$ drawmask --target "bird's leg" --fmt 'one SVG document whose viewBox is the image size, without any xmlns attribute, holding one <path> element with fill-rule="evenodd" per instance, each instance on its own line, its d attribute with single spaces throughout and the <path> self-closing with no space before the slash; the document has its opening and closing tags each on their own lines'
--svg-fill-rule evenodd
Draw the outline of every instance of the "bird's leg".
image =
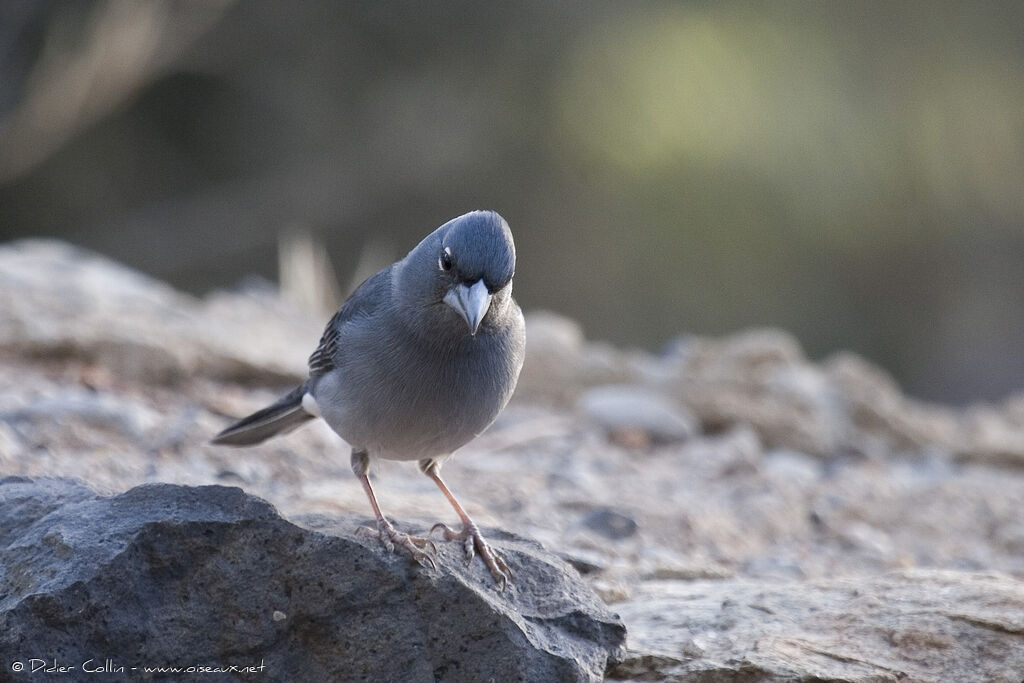
<svg viewBox="0 0 1024 683">
<path fill-rule="evenodd" d="M 369 458 L 367 452 L 353 450 L 351 458 L 352 469 L 360 481 L 368 498 L 377 520 L 377 529 L 372 529 L 368 527 L 361 527 L 356 530 L 357 535 L 373 536 L 379 539 L 388 552 L 394 552 L 395 546 L 399 546 L 406 550 L 421 566 L 436 570 L 436 564 L 433 558 L 425 550 L 429 547 L 436 551 L 432 541 L 397 531 L 382 513 L 375 496 L 368 477 L 369 471 Z"/>
<path fill-rule="evenodd" d="M 491 548 L 484 538 L 475 522 L 471 519 L 439 475 L 439 464 L 433 460 L 422 460 L 419 465 L 422 471 L 433 480 L 448 500 L 462 521 L 462 532 L 456 532 L 443 523 L 435 524 L 431 529 L 431 534 L 437 530 L 442 530 L 444 539 L 448 541 L 455 540 L 463 541 L 467 558 L 467 565 L 477 552 L 484 561 L 493 577 L 499 585 L 499 590 L 503 590 L 512 579 L 512 572 L 500 555 Z"/>
</svg>

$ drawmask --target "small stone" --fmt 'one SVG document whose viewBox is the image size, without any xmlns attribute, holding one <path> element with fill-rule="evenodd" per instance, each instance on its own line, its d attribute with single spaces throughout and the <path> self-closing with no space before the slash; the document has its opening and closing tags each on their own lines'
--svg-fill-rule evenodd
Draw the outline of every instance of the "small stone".
<svg viewBox="0 0 1024 683">
<path fill-rule="evenodd" d="M 696 419 L 681 405 L 648 388 L 634 385 L 611 385 L 591 388 L 583 392 L 579 399 L 577 406 L 581 413 L 604 428 L 610 434 L 620 434 L 638 431 L 648 435 L 651 440 L 658 443 L 669 443 L 685 440 L 695 435 L 698 430 Z"/>
<path fill-rule="evenodd" d="M 638 525 L 634 519 L 625 514 L 609 508 L 600 508 L 590 513 L 583 519 L 582 524 L 589 529 L 594 531 L 611 540 L 622 540 L 633 536 L 637 533 Z"/>
<path fill-rule="evenodd" d="M 606 570 L 608 567 L 608 561 L 604 556 L 594 551 L 581 548 L 572 548 L 571 550 L 558 553 L 560 557 L 571 565 L 582 575 L 596 574 Z"/>
<path fill-rule="evenodd" d="M 592 582 L 591 586 L 606 604 L 613 604 L 627 600 L 631 597 L 631 590 L 628 583 L 621 580 L 609 579 L 597 579 Z"/>
</svg>

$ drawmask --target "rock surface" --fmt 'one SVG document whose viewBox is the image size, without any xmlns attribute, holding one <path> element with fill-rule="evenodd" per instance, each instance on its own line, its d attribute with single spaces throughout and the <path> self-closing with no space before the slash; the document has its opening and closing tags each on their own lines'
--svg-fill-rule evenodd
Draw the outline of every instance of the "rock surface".
<svg viewBox="0 0 1024 683">
<path fill-rule="evenodd" d="M 238 379 L 253 377 L 289 379 L 305 375 L 306 364 L 289 353 L 295 337 L 306 336 L 315 346 L 323 327 L 272 298 L 253 291 L 245 296 L 213 296 L 201 302 L 149 277 L 63 243 L 44 240 L 25 240 L 0 248 L 0 290 L 6 294 L 0 309 L 0 347 L 34 357 L 68 356 L 97 363 L 120 376 L 166 383 L 181 381 L 193 374 Z M 244 348 L 237 341 L 248 336 L 259 337 L 261 343 Z"/>
<path fill-rule="evenodd" d="M 1024 666 L 1010 654 L 1024 650 L 1024 631 L 1015 617 L 1024 570 L 1024 393 L 997 404 L 958 409 L 921 403 L 906 396 L 885 372 L 848 352 L 810 362 L 792 337 L 776 330 L 751 330 L 720 339 L 684 337 L 659 356 L 588 341 L 574 322 L 548 313 L 529 315 L 527 360 L 517 394 L 499 421 L 446 465 L 445 478 L 478 522 L 536 540 L 571 563 L 627 624 L 629 652 L 611 675 L 627 679 L 905 681 L 951 681 L 937 661 L 945 651 L 968 671 L 985 672 L 991 680 L 1024 681 Z M 0 246 L 0 428 L 0 475 L 76 477 L 109 494 L 147 483 L 230 484 L 267 500 L 311 535 L 316 521 L 370 513 L 363 492 L 349 470 L 347 446 L 319 422 L 250 449 L 209 447 L 207 439 L 236 417 L 270 403 L 300 377 L 325 321 L 288 306 L 268 291 L 217 294 L 200 301 L 69 245 L 36 241 Z M 386 515 L 420 530 L 457 519 L 434 485 L 407 463 L 381 463 L 374 483 Z M 418 569 L 394 557 L 394 571 L 426 581 Z M 656 411 L 609 410 L 607 406 L 634 406 L 638 396 Z M 26 520 L 47 500 L 43 495 L 23 503 Z M 954 616 L 954 599 L 972 619 Z"/>
<path fill-rule="evenodd" d="M 932 570 L 891 572 L 864 580 L 841 579 L 827 581 L 768 583 L 744 580 L 677 582 L 651 582 L 622 609 L 630 628 L 630 657 L 611 671 L 610 678 L 639 679 L 669 677 L 673 680 L 737 680 L 976 681 L 1018 683 L 1024 670 L 1024 585 L 1004 575 Z"/>
<path fill-rule="evenodd" d="M 0 481 L 0 656 L 6 665 L 36 657 L 75 667 L 74 679 L 109 659 L 144 678 L 143 667 L 180 666 L 259 667 L 272 680 L 519 681 L 601 681 L 608 660 L 621 658 L 625 632 L 621 623 L 566 564 L 528 541 L 498 534 L 490 536 L 519 579 L 500 594 L 482 563 L 463 564 L 460 544 L 438 544 L 438 571 L 428 571 L 352 532 L 366 520 L 351 516 L 308 520 L 301 526 L 282 519 L 270 505 L 233 487 L 186 487 L 163 484 L 144 485 L 113 497 L 99 497 L 81 485 L 60 479 L 34 481 L 15 477 Z"/>
</svg>

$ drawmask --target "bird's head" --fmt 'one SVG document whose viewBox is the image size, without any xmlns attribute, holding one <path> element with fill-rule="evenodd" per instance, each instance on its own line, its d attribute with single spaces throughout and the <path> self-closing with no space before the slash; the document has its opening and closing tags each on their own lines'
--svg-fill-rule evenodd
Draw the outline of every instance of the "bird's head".
<svg viewBox="0 0 1024 683">
<path fill-rule="evenodd" d="M 511 285 L 515 267 L 515 249 L 509 225 L 494 211 L 473 211 L 447 222 L 425 238 L 404 260 L 398 282 L 400 294 L 406 304 L 422 309 L 422 314 L 431 316 L 433 322 L 449 327 L 454 324 L 463 334 L 474 336 L 491 319 L 502 314 L 511 299 Z"/>
</svg>

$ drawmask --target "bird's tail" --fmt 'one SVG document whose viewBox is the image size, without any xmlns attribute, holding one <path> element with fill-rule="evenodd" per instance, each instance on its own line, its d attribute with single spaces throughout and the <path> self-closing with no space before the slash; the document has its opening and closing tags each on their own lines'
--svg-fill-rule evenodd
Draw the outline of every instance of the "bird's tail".
<svg viewBox="0 0 1024 683">
<path fill-rule="evenodd" d="M 273 404 L 254 413 L 232 424 L 214 437 L 210 443 L 235 446 L 243 446 L 257 444 L 273 436 L 291 431 L 315 416 L 303 408 L 303 396 L 308 390 L 304 383 Z"/>
</svg>

